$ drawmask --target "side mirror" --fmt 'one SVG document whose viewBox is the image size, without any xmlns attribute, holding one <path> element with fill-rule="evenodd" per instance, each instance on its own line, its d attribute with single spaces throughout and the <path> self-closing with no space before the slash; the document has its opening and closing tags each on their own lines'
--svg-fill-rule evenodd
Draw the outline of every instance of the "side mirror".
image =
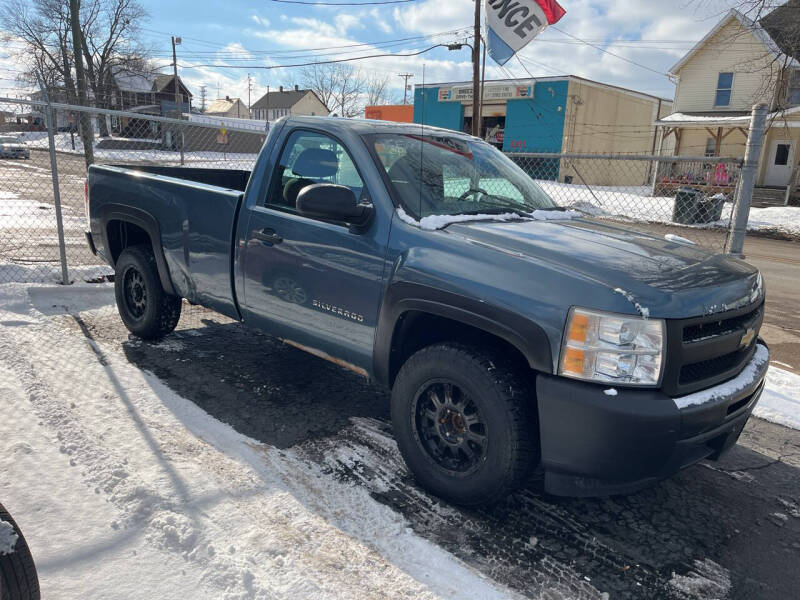
<svg viewBox="0 0 800 600">
<path fill-rule="evenodd" d="M 297 196 L 296 205 L 300 213 L 308 217 L 326 220 L 339 221 L 358 225 L 363 224 L 369 219 L 372 207 L 364 204 L 360 204 L 351 189 L 345 186 L 327 183 L 320 183 L 304 187 Z"/>
</svg>

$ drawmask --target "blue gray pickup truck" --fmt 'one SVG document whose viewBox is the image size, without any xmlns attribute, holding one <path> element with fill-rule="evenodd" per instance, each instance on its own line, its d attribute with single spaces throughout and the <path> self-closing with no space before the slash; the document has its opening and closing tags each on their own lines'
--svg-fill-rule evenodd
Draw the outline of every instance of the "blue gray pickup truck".
<svg viewBox="0 0 800 600">
<path fill-rule="evenodd" d="M 456 132 L 409 124 L 293 116 L 275 123 L 251 172 L 200 168 L 90 166 L 87 187 L 88 244 L 115 269 L 116 300 L 121 318 L 132 334 L 151 339 L 170 334 L 179 320 L 183 298 L 212 309 L 390 388 L 393 430 L 402 456 L 422 487 L 454 502 L 471 505 L 495 502 L 519 486 L 535 470 L 542 472 L 548 493 L 581 496 L 626 493 L 647 486 L 705 458 L 715 459 L 736 442 L 763 389 L 770 354 L 758 335 L 764 312 L 764 289 L 759 271 L 742 261 L 706 252 L 676 238 L 657 238 L 559 208 L 540 187 L 500 152 L 480 140 Z"/>
</svg>

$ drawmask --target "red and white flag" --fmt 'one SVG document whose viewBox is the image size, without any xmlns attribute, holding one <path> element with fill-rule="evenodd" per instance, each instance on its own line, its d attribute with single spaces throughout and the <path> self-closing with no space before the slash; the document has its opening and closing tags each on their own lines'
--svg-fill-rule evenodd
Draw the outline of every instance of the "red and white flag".
<svg viewBox="0 0 800 600">
<path fill-rule="evenodd" d="M 487 32 L 487 49 L 490 55 L 498 64 L 503 65 L 517 52 L 549 25 L 556 23 L 564 16 L 565 10 L 554 0 L 486 0 L 484 7 Z"/>
</svg>

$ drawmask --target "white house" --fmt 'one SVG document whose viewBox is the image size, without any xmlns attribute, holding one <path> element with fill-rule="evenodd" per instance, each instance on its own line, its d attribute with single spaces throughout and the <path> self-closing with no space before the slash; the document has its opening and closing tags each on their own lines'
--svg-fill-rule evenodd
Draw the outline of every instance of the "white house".
<svg viewBox="0 0 800 600">
<path fill-rule="evenodd" d="M 662 149 L 669 143 L 674 155 L 739 157 L 744 155 L 751 110 L 754 104 L 762 102 L 769 106 L 769 127 L 761 157 L 757 181 L 758 186 L 776 188 L 776 199 L 786 197 L 786 186 L 795 185 L 800 157 L 800 19 L 800 0 L 791 0 L 755 22 L 738 11 L 731 10 L 684 56 L 669 71 L 677 85 L 672 113 L 656 122 L 661 131 Z"/>
</svg>

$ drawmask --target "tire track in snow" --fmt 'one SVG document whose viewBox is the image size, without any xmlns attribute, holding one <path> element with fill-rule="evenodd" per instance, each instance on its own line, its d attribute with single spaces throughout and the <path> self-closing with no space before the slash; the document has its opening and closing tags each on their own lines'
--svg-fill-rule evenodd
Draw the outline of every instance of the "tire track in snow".
<svg viewBox="0 0 800 600">
<path fill-rule="evenodd" d="M 324 465 L 331 476 L 369 489 L 373 497 L 403 514 L 417 533 L 435 542 L 495 580 L 529 596 L 548 600 L 622 598 L 706 599 L 703 589 L 726 590 L 719 598 L 725 598 L 729 588 L 705 580 L 702 575 L 714 570 L 722 575 L 728 571 L 709 560 L 680 562 L 662 570 L 632 561 L 631 554 L 613 548 L 600 534 L 575 518 L 575 514 L 555 501 L 543 499 L 536 489 L 535 483 L 496 507 L 483 510 L 460 509 L 440 501 L 416 487 L 399 454 L 388 423 L 373 419 L 354 418 L 352 427 L 336 437 L 312 441 L 302 445 L 301 451 L 308 460 Z"/>
</svg>

